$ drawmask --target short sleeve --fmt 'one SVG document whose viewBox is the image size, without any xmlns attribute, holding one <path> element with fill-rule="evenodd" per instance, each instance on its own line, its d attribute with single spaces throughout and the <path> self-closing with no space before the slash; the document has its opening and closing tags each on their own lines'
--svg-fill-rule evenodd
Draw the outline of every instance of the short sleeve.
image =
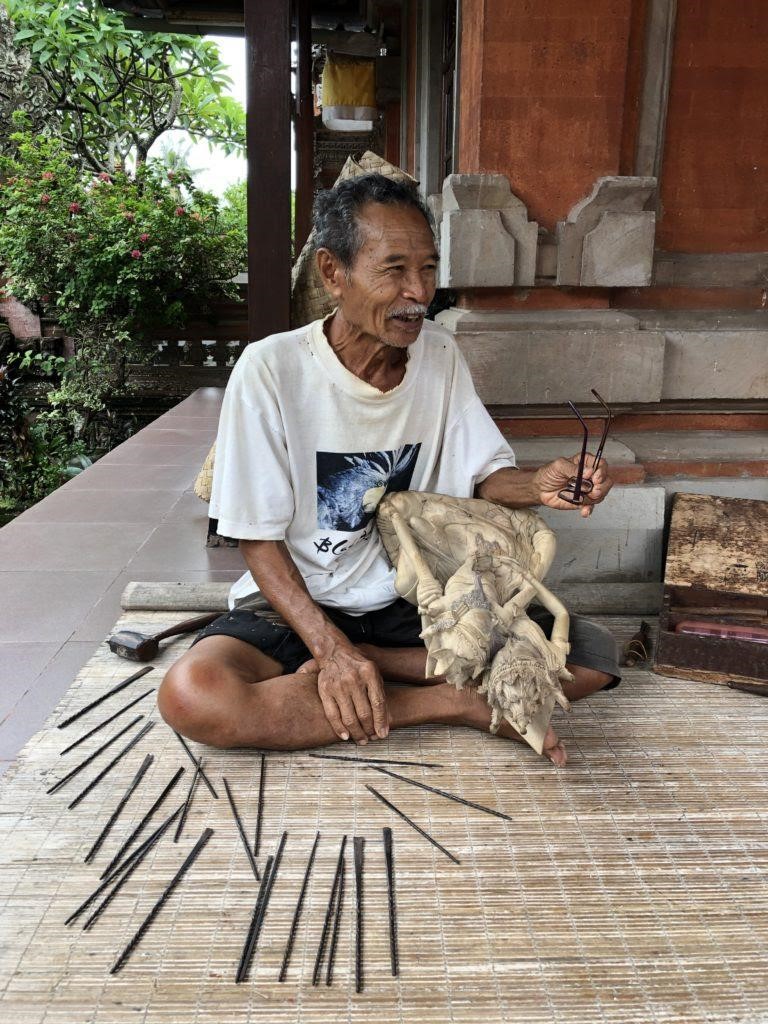
<svg viewBox="0 0 768 1024">
<path fill-rule="evenodd" d="M 457 362 L 435 489 L 437 493 L 448 494 L 458 497 L 472 497 L 477 486 L 493 473 L 502 468 L 516 468 L 514 453 L 477 394 L 468 367 L 457 349 Z"/>
<path fill-rule="evenodd" d="M 288 455 L 280 414 L 269 375 L 249 346 L 238 361 L 227 384 L 217 435 L 210 512 L 212 518 L 218 519 L 218 531 L 221 535 L 246 540 L 283 540 L 295 510 Z"/>
</svg>

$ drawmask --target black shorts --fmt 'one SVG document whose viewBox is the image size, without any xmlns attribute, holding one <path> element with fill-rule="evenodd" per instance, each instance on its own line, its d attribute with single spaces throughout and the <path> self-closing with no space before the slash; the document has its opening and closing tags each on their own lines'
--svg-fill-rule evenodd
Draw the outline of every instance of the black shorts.
<svg viewBox="0 0 768 1024">
<path fill-rule="evenodd" d="M 280 663 L 285 674 L 293 673 L 313 656 L 299 636 L 286 624 L 273 622 L 260 611 L 236 608 L 218 618 L 202 630 L 194 642 L 210 636 L 230 636 L 251 644 Z M 394 603 L 384 608 L 358 616 L 348 614 L 333 608 L 323 607 L 324 614 L 355 644 L 368 643 L 379 647 L 394 648 L 423 647 L 423 641 L 419 634 L 423 628 L 416 607 L 399 597 Z M 603 689 L 614 688 L 620 681 L 617 644 L 611 633 L 603 626 L 573 614 L 570 619 L 569 641 L 571 645 L 568 664 L 601 671 L 614 677 Z M 529 617 L 549 635 L 554 617 L 542 607 L 532 606 L 528 610 Z"/>
</svg>

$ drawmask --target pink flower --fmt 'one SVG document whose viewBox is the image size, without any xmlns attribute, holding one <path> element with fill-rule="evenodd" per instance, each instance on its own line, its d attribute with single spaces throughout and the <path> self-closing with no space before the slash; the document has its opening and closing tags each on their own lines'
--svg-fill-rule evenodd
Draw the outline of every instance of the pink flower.
<svg viewBox="0 0 768 1024">
<path fill-rule="evenodd" d="M 175 209 L 175 215 L 180 217 L 184 215 L 186 211 L 185 212 L 185 208 L 181 206 L 177 206 Z"/>
<path fill-rule="evenodd" d="M 137 249 L 133 249 L 130 254 L 133 259 L 138 259 L 142 258 L 142 252 Z"/>
<path fill-rule="evenodd" d="M 69 212 L 74 215 L 81 211 L 81 205 L 77 202 L 72 202 L 69 206 Z"/>
<path fill-rule="evenodd" d="M 139 240 L 144 243 L 146 243 L 149 239 L 150 237 L 148 233 L 143 233 L 139 236 Z"/>
<path fill-rule="evenodd" d="M 111 181 L 111 176 L 106 172 L 102 172 L 98 175 L 98 179 L 102 181 L 109 182 Z"/>
<path fill-rule="evenodd" d="M 51 200 L 51 196 L 45 192 L 40 198 L 41 205 L 47 205 Z"/>
<path fill-rule="evenodd" d="M 41 296 L 41 301 L 46 303 L 50 301 L 50 295 L 46 294 Z"/>
<path fill-rule="evenodd" d="M 42 179 L 47 180 L 53 180 L 55 177 L 54 173 L 50 171 L 44 171 L 42 174 Z"/>
<path fill-rule="evenodd" d="M 131 212 L 124 212 L 123 217 L 130 222 L 136 221 L 135 220 L 135 216 L 136 215 Z"/>
</svg>

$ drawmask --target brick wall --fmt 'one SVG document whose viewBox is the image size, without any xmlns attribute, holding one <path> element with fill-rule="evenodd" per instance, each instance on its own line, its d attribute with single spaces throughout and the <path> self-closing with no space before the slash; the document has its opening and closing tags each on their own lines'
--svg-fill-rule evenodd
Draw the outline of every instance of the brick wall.
<svg viewBox="0 0 768 1024">
<path fill-rule="evenodd" d="M 527 203 L 530 216 L 551 230 L 590 189 L 598 176 L 619 173 L 629 38 L 632 21 L 632 0 L 591 0 L 587 3 L 575 3 L 571 0 L 507 0 L 503 3 L 462 0 L 460 171 L 470 172 L 499 172 L 508 175 L 514 192 Z"/>
<path fill-rule="evenodd" d="M 768 247 L 768 191 L 765 186 L 768 169 L 768 118 L 765 113 L 768 94 L 768 49 L 765 0 L 679 0 L 661 186 L 662 215 L 657 228 L 657 248 L 670 251 L 699 252 L 736 252 L 765 251 Z"/>
</svg>

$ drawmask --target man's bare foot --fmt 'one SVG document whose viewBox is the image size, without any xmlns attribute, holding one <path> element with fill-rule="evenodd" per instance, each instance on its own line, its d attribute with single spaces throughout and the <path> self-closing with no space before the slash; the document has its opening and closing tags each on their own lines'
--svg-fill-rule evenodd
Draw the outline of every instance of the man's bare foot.
<svg viewBox="0 0 768 1024">
<path fill-rule="evenodd" d="M 458 723 L 485 730 L 489 728 L 491 717 L 490 709 L 485 700 L 476 690 L 466 688 L 461 691 L 457 691 L 457 696 L 461 701 Z M 545 735 L 543 749 L 543 755 L 558 767 L 564 767 L 567 761 L 567 754 L 565 746 L 550 724 Z M 506 722 L 502 722 L 498 730 L 497 735 L 523 743 L 527 742 L 515 729 Z"/>
</svg>

